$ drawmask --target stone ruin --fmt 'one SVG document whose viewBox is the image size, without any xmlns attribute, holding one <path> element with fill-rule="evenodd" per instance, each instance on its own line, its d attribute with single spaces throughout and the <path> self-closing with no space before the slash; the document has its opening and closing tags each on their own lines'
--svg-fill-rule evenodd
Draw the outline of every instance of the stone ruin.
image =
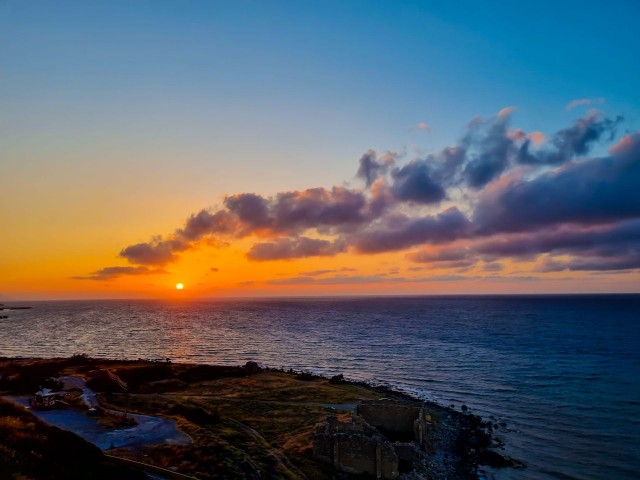
<svg viewBox="0 0 640 480">
<path fill-rule="evenodd" d="M 431 449 L 433 426 L 431 415 L 427 412 L 421 402 L 400 401 L 384 399 L 380 400 L 360 402 L 354 414 L 347 418 L 343 417 L 330 416 L 316 426 L 314 437 L 313 448 L 315 458 L 333 465 L 335 469 L 347 473 L 374 476 L 379 479 L 396 479 L 402 473 L 412 471 L 416 462 L 424 458 Z"/>
</svg>

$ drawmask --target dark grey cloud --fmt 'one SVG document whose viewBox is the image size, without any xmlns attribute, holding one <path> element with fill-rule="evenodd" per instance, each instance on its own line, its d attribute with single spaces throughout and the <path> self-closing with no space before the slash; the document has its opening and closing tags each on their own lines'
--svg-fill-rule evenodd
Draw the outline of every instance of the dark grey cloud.
<svg viewBox="0 0 640 480">
<path fill-rule="evenodd" d="M 316 256 L 331 256 L 344 251 L 344 246 L 339 242 L 332 242 L 325 240 L 305 237 L 291 238 L 279 238 L 271 242 L 257 243 L 252 246 L 247 254 L 248 259 L 257 261 L 278 260 L 300 258 Z"/>
<path fill-rule="evenodd" d="M 212 213 L 211 211 L 204 209 L 196 214 L 192 214 L 186 221 L 184 227 L 176 231 L 176 237 L 189 241 L 197 241 L 205 236 L 215 234 L 229 233 L 235 230 L 236 226 L 236 218 L 228 212 L 221 210 Z"/>
<path fill-rule="evenodd" d="M 475 189 L 479 189 L 498 177 L 506 170 L 514 150 L 514 141 L 508 136 L 510 113 L 505 113 L 486 121 L 478 121 L 471 124 L 469 132 L 462 141 L 462 146 L 469 152 L 463 174 L 469 186 Z"/>
<path fill-rule="evenodd" d="M 362 192 L 351 190 L 344 187 L 334 187 L 330 190 L 317 188 L 300 191 L 287 192 L 278 194 L 272 208 L 272 212 L 274 219 L 274 228 L 279 231 L 293 231 L 300 229 L 331 227 L 346 224 L 362 223 L 367 220 L 366 211 L 366 197 Z"/>
<path fill-rule="evenodd" d="M 454 206 L 436 215 L 432 215 L 416 218 L 401 218 L 382 225 L 377 225 L 358 234 L 350 239 L 357 252 L 364 253 L 376 253 L 399 250 L 422 244 L 438 244 L 452 241 L 467 236 L 470 230 L 471 225 L 468 219 Z"/>
<path fill-rule="evenodd" d="M 380 160 L 374 150 L 369 150 L 359 159 L 359 167 L 355 177 L 364 180 L 366 186 L 369 187 L 379 178 L 384 176 L 394 163 L 394 155 L 388 154 Z"/>
<path fill-rule="evenodd" d="M 485 233 L 534 230 L 543 226 L 564 223 L 591 224 L 603 223 L 640 216 L 640 155 L 634 154 L 637 148 L 630 140 L 629 145 L 623 150 L 613 150 L 613 155 L 602 158 L 595 158 L 567 164 L 558 170 L 552 171 L 529 180 L 524 179 L 503 185 L 499 189 L 483 192 L 474 213 L 473 219 L 477 226 Z"/>
<path fill-rule="evenodd" d="M 594 112 L 584 117 L 579 119 L 570 127 L 561 130 L 554 134 L 546 147 L 532 152 L 530 140 L 525 140 L 519 149 L 517 157 L 517 162 L 526 164 L 555 165 L 566 162 L 578 156 L 587 154 L 591 146 L 605 137 L 609 141 L 613 140 L 618 125 L 622 122 L 623 118 L 619 115 L 613 119 L 605 118 Z"/>
<path fill-rule="evenodd" d="M 448 261 L 456 261 L 468 259 L 472 253 L 471 249 L 466 246 L 454 246 L 450 247 L 446 247 L 435 250 L 426 250 L 415 252 L 407 256 L 413 261 L 419 263 L 426 263 Z"/>
<path fill-rule="evenodd" d="M 414 202 L 424 204 L 430 204 L 437 203 L 444 199 L 446 195 L 444 187 L 432 178 L 432 170 L 426 161 L 414 161 L 401 168 L 395 169 L 392 173 L 393 180 L 392 191 L 394 195 L 398 200 L 407 202 Z"/>
<path fill-rule="evenodd" d="M 503 257 L 529 257 L 544 253 L 564 253 L 601 250 L 606 247 L 617 254 L 635 246 L 640 247 L 640 219 L 612 224 L 585 227 L 571 226 L 563 226 L 539 231 L 507 235 L 501 235 L 474 243 L 473 248 L 475 252 Z"/>
<path fill-rule="evenodd" d="M 228 210 L 237 216 L 240 221 L 255 229 L 259 229 L 271 225 L 272 221 L 269 214 L 269 208 L 267 200 L 258 195 L 250 193 L 244 193 L 233 195 L 226 197 L 224 203 Z"/>
<path fill-rule="evenodd" d="M 73 279 L 82 280 L 111 280 L 122 276 L 143 275 L 168 274 L 167 270 L 159 269 L 151 269 L 147 267 L 139 266 L 140 267 L 120 266 L 116 266 L 114 267 L 106 267 L 91 273 L 90 275 L 84 276 L 74 276 Z"/>
<path fill-rule="evenodd" d="M 640 254 L 625 256 L 609 258 L 611 257 L 580 257 L 568 259 L 556 259 L 552 257 L 546 258 L 536 269 L 536 271 L 545 272 L 570 271 L 619 271 L 640 269 Z"/>
<path fill-rule="evenodd" d="M 125 248 L 120 252 L 120 256 L 127 259 L 130 263 L 142 265 L 150 265 L 163 266 L 177 259 L 175 253 L 189 249 L 189 244 L 179 238 L 167 240 L 162 240 L 157 238 L 147 243 L 140 243 L 129 246 Z"/>
</svg>

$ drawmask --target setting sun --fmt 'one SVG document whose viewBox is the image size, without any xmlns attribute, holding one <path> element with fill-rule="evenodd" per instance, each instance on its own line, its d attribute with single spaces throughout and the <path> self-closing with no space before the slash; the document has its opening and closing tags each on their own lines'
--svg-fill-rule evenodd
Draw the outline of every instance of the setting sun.
<svg viewBox="0 0 640 480">
<path fill-rule="evenodd" d="M 181 290 L 184 288 L 184 287 L 183 283 L 177 283 L 176 285 L 176 289 Z"/>
</svg>

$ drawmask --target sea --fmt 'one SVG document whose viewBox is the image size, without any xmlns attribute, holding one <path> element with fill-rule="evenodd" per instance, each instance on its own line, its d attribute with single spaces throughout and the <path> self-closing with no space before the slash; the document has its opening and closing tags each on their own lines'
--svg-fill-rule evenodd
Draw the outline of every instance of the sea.
<svg viewBox="0 0 640 480">
<path fill-rule="evenodd" d="M 8 318 L 0 320 L 0 357 L 53 357 L 84 353 L 93 357 L 163 359 L 184 362 L 237 365 L 252 360 L 269 367 L 311 371 L 327 375 L 344 374 L 346 378 L 387 386 L 458 409 L 465 405 L 470 411 L 500 424 L 496 434 L 505 442 L 503 453 L 524 462 L 525 469 L 483 469 L 484 477 L 498 479 L 640 479 L 640 295 L 580 295 L 532 296 L 482 296 L 237 299 L 202 301 L 78 301 L 30 302 L 7 304 L 33 307 L 27 310 L 4 311 Z"/>
</svg>

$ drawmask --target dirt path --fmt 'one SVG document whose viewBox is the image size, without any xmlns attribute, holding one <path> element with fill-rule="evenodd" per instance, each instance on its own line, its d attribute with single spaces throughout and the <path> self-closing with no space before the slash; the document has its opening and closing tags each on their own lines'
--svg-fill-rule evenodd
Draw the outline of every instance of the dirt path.
<svg viewBox="0 0 640 480">
<path fill-rule="evenodd" d="M 227 419 L 231 422 L 236 425 L 246 433 L 253 437 L 258 442 L 262 444 L 269 453 L 289 475 L 293 478 L 306 479 L 307 477 L 295 467 L 282 451 L 272 446 L 259 432 L 237 420 L 233 419 Z"/>
</svg>

